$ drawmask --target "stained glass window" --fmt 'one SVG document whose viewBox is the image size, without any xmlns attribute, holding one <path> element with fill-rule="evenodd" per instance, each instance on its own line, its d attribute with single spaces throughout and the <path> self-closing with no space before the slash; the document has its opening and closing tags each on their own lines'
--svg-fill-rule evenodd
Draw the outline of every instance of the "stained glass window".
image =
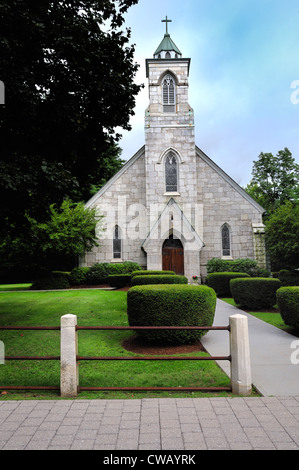
<svg viewBox="0 0 299 470">
<path fill-rule="evenodd" d="M 222 228 L 222 255 L 225 256 L 230 256 L 231 252 L 230 245 L 230 234 L 229 227 L 225 224 Z"/>
<path fill-rule="evenodd" d="M 166 188 L 166 192 L 177 192 L 178 188 L 178 184 L 177 183 L 178 179 L 178 175 L 177 160 L 174 154 L 170 152 L 167 156 L 165 162 L 165 168 Z"/>
<path fill-rule="evenodd" d="M 116 258 L 121 258 L 121 252 L 122 244 L 121 239 L 120 230 L 118 226 L 116 226 L 114 231 L 113 242 L 113 257 Z"/>
<path fill-rule="evenodd" d="M 162 83 L 163 101 L 163 111 L 166 112 L 175 112 L 175 82 L 173 77 L 169 74 L 167 74 L 164 78 Z"/>
</svg>

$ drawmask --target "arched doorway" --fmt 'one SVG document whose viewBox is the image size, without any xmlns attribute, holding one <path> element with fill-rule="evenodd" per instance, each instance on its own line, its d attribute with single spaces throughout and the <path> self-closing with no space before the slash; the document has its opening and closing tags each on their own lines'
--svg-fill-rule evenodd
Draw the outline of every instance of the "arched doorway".
<svg viewBox="0 0 299 470">
<path fill-rule="evenodd" d="M 166 239 L 163 245 L 162 250 L 162 270 L 169 270 L 173 271 L 178 275 L 184 275 L 184 249 L 182 244 L 180 240 L 175 238 L 171 235 L 168 239 Z"/>
</svg>

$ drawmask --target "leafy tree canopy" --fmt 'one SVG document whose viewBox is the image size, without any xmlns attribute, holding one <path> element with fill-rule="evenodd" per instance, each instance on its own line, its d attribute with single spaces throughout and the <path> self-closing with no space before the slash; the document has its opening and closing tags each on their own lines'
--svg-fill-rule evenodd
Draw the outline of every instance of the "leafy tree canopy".
<svg viewBox="0 0 299 470">
<path fill-rule="evenodd" d="M 8 202 L 0 210 L 1 227 L 7 229 L 14 222 L 22 223 L 26 211 L 37 217 L 43 217 L 50 204 L 61 203 L 66 196 L 76 201 L 89 199 L 91 188 L 112 176 L 120 167 L 117 127 L 129 129 L 129 121 L 135 105 L 135 98 L 141 87 L 133 83 L 138 67 L 133 61 L 134 45 L 129 45 L 130 30 L 122 31 L 123 14 L 139 0 L 64 1 L 54 0 L 0 0 L 0 78 L 5 84 L 5 105 L 0 107 L 0 132 L 1 150 L 0 173 L 0 198 Z"/>
<path fill-rule="evenodd" d="M 299 204 L 295 205 L 288 201 L 283 205 L 276 209 L 274 213 L 269 218 L 266 225 L 266 237 L 267 247 L 271 261 L 271 266 L 273 270 L 288 269 L 298 269 L 299 265 Z"/>
<path fill-rule="evenodd" d="M 275 157 L 272 153 L 261 153 L 258 158 L 254 163 L 252 173 L 252 179 L 245 189 L 250 195 L 266 209 L 268 213 L 272 213 L 276 208 L 288 201 L 299 202 L 299 167 L 288 148 L 279 151 Z"/>
</svg>

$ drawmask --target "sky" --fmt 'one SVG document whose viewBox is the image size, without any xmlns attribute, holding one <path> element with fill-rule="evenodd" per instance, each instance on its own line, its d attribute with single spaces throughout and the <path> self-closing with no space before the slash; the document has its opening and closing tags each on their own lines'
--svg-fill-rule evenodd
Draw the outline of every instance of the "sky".
<svg viewBox="0 0 299 470">
<path fill-rule="evenodd" d="M 122 149 L 121 159 L 128 160 L 144 145 L 144 113 L 149 103 L 147 81 L 145 69 L 145 59 L 152 58 L 165 33 L 165 23 L 160 22 L 167 17 L 173 21 L 168 24 L 169 33 L 185 58 L 191 58 L 189 82 L 189 104 L 194 109 L 196 145 L 240 185 L 244 187 L 250 182 L 253 163 L 262 152 L 275 154 L 287 146 L 299 164 L 299 0 L 139 0 L 138 4 L 131 7 L 125 16 L 125 27 L 131 28 L 131 43 L 135 44 L 134 61 L 140 65 L 135 81 L 139 84 L 143 83 L 145 87 L 136 98 L 135 114 L 130 121 L 133 130 L 121 132 L 123 136 L 119 144 Z"/>
</svg>

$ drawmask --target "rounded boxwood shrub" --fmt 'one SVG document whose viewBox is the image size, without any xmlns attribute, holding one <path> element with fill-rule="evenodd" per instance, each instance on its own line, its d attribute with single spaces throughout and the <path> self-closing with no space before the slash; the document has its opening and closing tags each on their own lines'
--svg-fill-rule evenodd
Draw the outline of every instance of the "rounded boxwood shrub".
<svg viewBox="0 0 299 470">
<path fill-rule="evenodd" d="M 139 276 L 140 275 L 175 275 L 175 272 L 173 271 L 167 271 L 149 270 L 138 270 L 132 272 L 131 275 L 133 277 L 137 275 Z"/>
<path fill-rule="evenodd" d="M 168 275 L 165 274 L 161 275 L 148 275 L 144 276 L 142 275 L 138 276 L 134 276 L 131 280 L 131 285 L 133 286 L 137 285 L 158 284 L 188 284 L 188 280 L 185 276 L 175 275 Z"/>
<path fill-rule="evenodd" d="M 230 284 L 230 280 L 236 278 L 248 278 L 251 276 L 247 273 L 227 272 L 218 272 L 216 273 L 211 273 L 207 275 L 206 281 L 207 285 L 215 290 L 217 296 L 222 297 L 231 297 Z"/>
<path fill-rule="evenodd" d="M 127 286 L 129 286 L 131 281 L 131 275 L 129 274 L 116 274 L 114 275 L 109 275 L 108 278 L 108 282 L 111 287 L 121 288 Z"/>
<path fill-rule="evenodd" d="M 299 286 L 293 286 L 291 287 L 282 287 L 278 289 L 276 294 L 277 296 L 277 301 L 281 316 L 285 324 L 299 331 Z"/>
<path fill-rule="evenodd" d="M 261 308 L 272 308 L 276 303 L 276 292 L 281 286 L 279 279 L 267 278 L 244 278 L 242 279 L 232 279 L 230 282 L 230 288 L 232 296 L 237 305 L 248 309 L 257 310 Z"/>
<path fill-rule="evenodd" d="M 143 286 L 136 286 L 129 289 L 127 297 L 127 309 L 129 324 L 131 326 L 212 326 L 216 307 L 216 295 L 213 289 L 207 286 L 181 285 L 145 285 Z M 171 344 L 175 345 L 186 344 L 191 344 L 199 340 L 206 332 L 201 330 L 193 331 L 175 330 L 135 330 L 138 335 L 146 341 L 164 344 Z"/>
</svg>

